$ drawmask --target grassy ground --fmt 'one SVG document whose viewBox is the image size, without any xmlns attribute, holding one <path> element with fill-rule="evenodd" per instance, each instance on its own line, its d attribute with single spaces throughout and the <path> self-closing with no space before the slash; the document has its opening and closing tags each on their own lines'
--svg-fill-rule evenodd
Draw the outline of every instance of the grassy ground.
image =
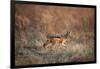
<svg viewBox="0 0 100 69">
<path fill-rule="evenodd" d="M 18 47 L 17 45 L 16 50 L 16 65 L 26 65 L 30 64 L 28 65 L 33 64 L 42 64 L 57 63 L 72 62 L 83 62 L 90 61 L 94 61 L 94 38 L 93 40 L 94 36 L 92 32 L 82 32 L 79 34 L 77 33 L 71 33 L 75 35 L 72 35 L 67 38 L 67 40 L 65 44 L 67 46 L 62 46 L 58 44 L 56 47 L 56 45 L 54 46 L 50 46 L 52 47 L 45 48 L 42 46 L 34 46 L 28 47 L 29 46 L 20 47 L 20 46 Z M 78 34 L 78 36 L 76 35 Z"/>
<path fill-rule="evenodd" d="M 75 62 L 79 62 L 94 61 L 94 47 L 94 31 L 95 19 L 94 21 L 95 13 L 94 15 L 95 11 L 94 8 L 88 8 L 74 7 L 50 6 L 48 4 L 48 6 L 32 4 L 16 4 L 15 7 L 15 45 L 15 64 L 18 65 L 25 65 L 36 64 L 40 64 L 59 63 L 64 63 Z M 43 45 L 46 42 L 48 33 L 49 34 L 64 34 L 67 32 L 71 32 L 67 39 L 66 43 L 65 41 L 65 46 L 62 45 L 58 43 L 59 44 L 52 45 L 48 47 L 44 48 Z"/>
</svg>

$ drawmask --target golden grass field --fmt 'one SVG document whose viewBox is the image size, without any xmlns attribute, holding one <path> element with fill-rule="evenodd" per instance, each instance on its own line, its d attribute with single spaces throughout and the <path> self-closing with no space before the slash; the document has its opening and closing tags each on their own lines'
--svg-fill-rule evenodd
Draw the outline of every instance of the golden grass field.
<svg viewBox="0 0 100 69">
<path fill-rule="evenodd" d="M 20 5 L 22 4 L 16 4 L 15 9 L 15 30 L 15 64 L 18 65 L 23 65 L 46 64 L 57 63 L 61 63 L 80 62 L 84 62 L 93 61 L 95 60 L 94 55 L 95 57 L 94 47 L 95 49 L 94 40 L 94 21 L 95 23 L 94 16 L 94 10 L 93 8 L 69 7 L 52 6 L 36 5 L 32 4 L 30 5 L 26 4 Z M 65 45 L 64 45 L 57 43 L 54 44 L 50 43 L 46 45 L 49 45 L 44 48 L 43 45 L 46 41 L 48 38 L 47 39 L 47 34 L 62 34 L 67 32 L 71 32 L 70 33 L 66 39 Z"/>
</svg>

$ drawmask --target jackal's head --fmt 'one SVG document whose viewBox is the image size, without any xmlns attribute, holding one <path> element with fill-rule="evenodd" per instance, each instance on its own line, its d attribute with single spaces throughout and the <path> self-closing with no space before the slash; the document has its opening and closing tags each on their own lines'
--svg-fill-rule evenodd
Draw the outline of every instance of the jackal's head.
<svg viewBox="0 0 100 69">
<path fill-rule="evenodd" d="M 66 39 L 70 34 L 70 32 L 66 32 L 64 36 Z"/>
</svg>

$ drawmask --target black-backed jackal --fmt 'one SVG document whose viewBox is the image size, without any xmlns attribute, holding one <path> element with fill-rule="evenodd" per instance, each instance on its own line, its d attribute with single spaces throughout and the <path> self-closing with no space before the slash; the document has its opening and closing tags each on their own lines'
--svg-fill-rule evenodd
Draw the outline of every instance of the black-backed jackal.
<svg viewBox="0 0 100 69">
<path fill-rule="evenodd" d="M 66 45 L 63 43 L 65 43 L 70 32 L 65 33 L 67 34 L 51 34 L 47 35 L 47 39 L 43 46 L 44 47 L 48 46 L 49 44 L 56 45 L 54 44 L 59 44 L 63 46 Z"/>
</svg>

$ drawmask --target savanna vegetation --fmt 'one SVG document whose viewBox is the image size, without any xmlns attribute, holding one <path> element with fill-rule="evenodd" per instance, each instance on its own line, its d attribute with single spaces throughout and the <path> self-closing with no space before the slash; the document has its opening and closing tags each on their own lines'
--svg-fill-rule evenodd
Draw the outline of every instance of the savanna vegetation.
<svg viewBox="0 0 100 69">
<path fill-rule="evenodd" d="M 69 7 L 51 6 L 38 5 L 30 4 L 32 5 L 26 4 L 16 4 L 15 9 L 15 61 L 16 65 L 24 65 L 37 64 L 41 64 L 58 63 L 62 63 L 77 62 L 81 62 L 94 61 L 94 40 L 94 9 L 92 8 L 73 7 Z M 67 32 L 71 32 L 70 33 L 66 39 L 65 44 L 64 46 L 58 43 L 52 44 L 53 43 L 48 43 L 46 48 L 43 47 L 43 44 L 46 43 L 47 39 L 48 39 L 47 36 L 49 34 L 63 34 Z"/>
</svg>

